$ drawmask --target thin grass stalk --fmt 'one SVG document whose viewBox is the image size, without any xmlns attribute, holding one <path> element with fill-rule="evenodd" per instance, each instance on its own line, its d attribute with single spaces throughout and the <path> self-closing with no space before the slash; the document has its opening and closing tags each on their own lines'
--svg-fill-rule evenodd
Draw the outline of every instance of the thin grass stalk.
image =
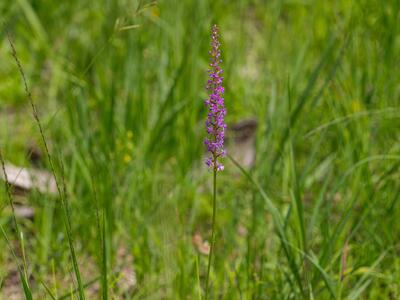
<svg viewBox="0 0 400 300">
<path fill-rule="evenodd" d="M 200 277 L 199 264 L 199 256 L 196 256 L 195 262 L 196 272 L 196 276 L 198 288 L 198 296 L 199 298 L 197 299 L 201 300 L 202 298 L 202 293 Z"/>
<path fill-rule="evenodd" d="M 107 254 L 106 252 L 107 248 L 107 244 L 105 236 L 106 235 L 105 212 L 104 205 L 102 210 L 101 219 L 100 218 L 100 212 L 99 203 L 97 195 L 97 191 L 94 178 L 91 175 L 91 180 L 93 196 L 94 203 L 95 207 L 95 211 L 97 227 L 98 232 L 99 236 L 98 243 L 99 241 L 99 247 L 101 250 L 101 257 L 99 262 L 101 270 L 101 279 L 102 299 L 107 300 L 109 295 L 107 265 Z"/>
<path fill-rule="evenodd" d="M 17 268 L 20 278 L 23 287 L 25 298 L 28 300 L 33 300 L 32 293 L 28 284 L 28 281 L 24 272 L 21 268 L 19 262 L 19 260 L 14 250 L 11 245 L 11 244 L 3 227 L 0 223 L 0 229 L 8 247 L 13 257 L 17 264 Z"/>
<path fill-rule="evenodd" d="M 105 212 L 103 211 L 101 238 L 102 240 L 102 292 L 103 300 L 107 300 L 108 298 L 108 281 L 107 262 L 108 258 L 107 257 L 107 248 L 106 231 L 106 227 Z"/>
<path fill-rule="evenodd" d="M 306 296 L 303 286 L 300 274 L 300 269 L 296 263 L 294 255 L 289 246 L 290 245 L 287 238 L 285 224 L 284 226 L 284 221 L 276 206 L 273 203 L 261 186 L 236 160 L 228 154 L 228 157 L 232 162 L 248 179 L 257 189 L 264 200 L 267 208 L 272 216 L 274 225 L 281 243 L 282 248 L 288 261 L 289 265 L 300 291 L 302 298 Z"/>
<path fill-rule="evenodd" d="M 3 174 L 4 174 L 6 192 L 8 201 L 12 211 L 12 217 L 14 225 L 18 238 L 20 245 L 22 246 L 21 230 L 20 230 L 16 217 L 15 209 L 11 192 L 11 188 L 7 173 L 5 169 L 5 161 L 2 153 L 0 149 L 0 160 Z M 24 267 L 26 270 L 26 266 L 24 263 Z M 24 259 L 23 262 L 25 261 Z"/>
<path fill-rule="evenodd" d="M 11 252 L 17 265 L 17 268 L 19 272 L 21 282 L 23 286 L 25 296 L 27 300 L 32 299 L 32 294 L 29 285 L 27 269 L 27 265 L 26 262 L 22 236 L 22 232 L 19 227 L 16 217 L 15 209 L 11 192 L 11 187 L 9 181 L 8 176 L 5 169 L 5 160 L 0 149 L 0 159 L 2 171 L 4 175 L 6 192 L 7 196 L 12 212 L 12 217 L 17 236 L 18 241 L 21 248 L 22 256 L 22 270 L 21 268 L 19 260 L 15 252 L 10 243 L 5 231 L 2 226 L 1 229 L 2 233 Z"/>
<path fill-rule="evenodd" d="M 57 300 L 56 296 L 53 293 L 50 288 L 46 285 L 44 281 L 40 280 L 40 282 L 46 291 L 49 297 L 53 300 Z"/>
<path fill-rule="evenodd" d="M 24 85 L 26 95 L 30 104 L 35 121 L 37 124 L 51 170 L 55 180 L 58 193 L 61 203 L 63 212 L 64 219 L 64 223 L 66 230 L 70 251 L 73 262 L 73 266 L 76 278 L 78 284 L 79 294 L 79 299 L 83 300 L 85 299 L 84 290 L 74 248 L 71 230 L 71 225 L 69 210 L 64 197 L 66 195 L 62 191 L 61 184 L 57 178 L 54 165 L 44 133 L 43 127 L 39 118 L 36 106 L 34 102 L 30 91 L 28 87 L 26 77 L 15 48 L 9 33 L 7 31 L 7 36 L 9 44 L 11 48 L 11 53 L 16 63 Z"/>
</svg>

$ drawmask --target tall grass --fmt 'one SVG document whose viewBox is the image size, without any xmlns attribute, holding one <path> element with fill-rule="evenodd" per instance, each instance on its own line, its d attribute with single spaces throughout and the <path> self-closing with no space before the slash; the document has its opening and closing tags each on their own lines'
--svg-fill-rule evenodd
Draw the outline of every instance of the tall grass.
<svg viewBox="0 0 400 300">
<path fill-rule="evenodd" d="M 28 87 L 26 77 L 15 48 L 10 36 L 8 34 L 7 38 L 12 51 L 12 55 L 16 63 L 21 76 L 22 81 L 24 85 L 26 95 L 29 103 L 32 109 L 33 116 L 38 127 L 43 144 L 45 150 L 52 174 L 53 174 L 62 208 L 63 212 L 64 222 L 73 265 L 79 290 L 79 299 L 83 300 L 85 299 L 83 286 L 75 251 L 73 244 L 73 240 L 71 232 L 71 220 L 70 211 L 68 205 L 65 185 L 60 183 L 56 173 L 53 161 L 43 129 L 36 106 L 34 102 L 30 91 Z M 6 183 L 12 209 L 15 226 L 17 230 L 17 234 L 20 235 L 15 215 L 14 207 L 12 203 L 9 186 L 10 184 Z M 1 160 L 6 180 L 6 182 L 8 181 L 4 167 L 4 162 L 1 156 Z M 24 279 L 24 291 L 25 289 L 26 282 Z M 62 178 L 64 178 L 64 173 L 62 173 Z"/>
<path fill-rule="evenodd" d="M 188 1 L 69 1 L 61 4 L 53 1 L 5 1 L 0 2 L 0 19 L 12 33 L 19 60 L 35 106 L 31 107 L 21 86 L 21 69 L 16 68 L 5 35 L 0 47 L 0 143 L 5 159 L 19 165 L 29 165 L 25 149 L 31 140 L 44 154 L 38 167 L 50 169 L 56 177 L 59 189 L 57 197 L 31 192 L 26 199 L 14 196 L 13 205 L 30 205 L 36 211 L 33 219 L 16 219 L 23 234 L 28 271 L 24 276 L 22 256 L 15 243 L 20 237 L 16 230 L 5 186 L 0 189 L 0 224 L 7 239 L 0 239 L 0 247 L 14 249 L 16 261 L 11 250 L 0 252 L 0 282 L 7 283 L 11 263 L 18 263 L 33 298 L 79 298 L 172 299 L 199 299 L 199 283 L 205 281 L 208 257 L 198 252 L 191 242 L 194 234 L 210 237 L 212 209 L 209 197 L 212 186 L 203 164 L 204 80 L 207 68 L 210 25 L 217 20 L 222 32 L 228 125 L 244 118 L 256 118 L 259 124 L 256 134 L 256 162 L 253 168 L 242 166 L 233 158 L 218 178 L 219 193 L 217 237 L 212 276 L 212 297 L 219 299 L 394 299 L 400 298 L 399 219 L 399 81 L 399 2 L 371 0 L 311 1 Z M 134 270 L 137 284 L 126 287 L 125 268 Z"/>
<path fill-rule="evenodd" d="M 8 247 L 16 264 L 19 275 L 22 285 L 25 297 L 28 300 L 33 299 L 31 290 L 29 284 L 28 269 L 24 253 L 23 234 L 19 227 L 17 220 L 11 189 L 11 184 L 10 186 L 8 175 L 6 171 L 4 158 L 2 153 L 0 150 L 0 157 L 1 171 L 3 172 L 4 176 L 6 192 L 10 208 L 11 206 L 11 215 L 13 222 L 14 227 L 19 244 L 22 255 L 22 259 L 18 257 L 2 225 L 0 225 L 0 229 Z M 22 263 L 22 268 L 20 267 Z"/>
</svg>

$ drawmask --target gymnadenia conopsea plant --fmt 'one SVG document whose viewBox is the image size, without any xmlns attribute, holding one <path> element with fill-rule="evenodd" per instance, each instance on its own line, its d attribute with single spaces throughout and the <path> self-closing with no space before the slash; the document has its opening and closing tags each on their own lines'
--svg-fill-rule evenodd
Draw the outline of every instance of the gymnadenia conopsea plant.
<svg viewBox="0 0 400 300">
<path fill-rule="evenodd" d="M 226 112 L 223 95 L 224 95 L 223 79 L 222 75 L 223 71 L 220 66 L 221 61 L 220 56 L 221 55 L 219 37 L 219 28 L 214 24 L 211 31 L 211 49 L 209 53 L 211 58 L 210 64 L 209 75 L 206 88 L 209 94 L 208 98 L 205 100 L 205 104 L 208 109 L 206 124 L 207 137 L 204 142 L 210 155 L 206 160 L 206 165 L 213 171 L 213 202 L 212 225 L 212 232 L 210 250 L 207 270 L 205 292 L 205 299 L 207 300 L 209 291 L 209 279 L 215 240 L 216 206 L 216 197 L 217 175 L 218 172 L 223 170 L 224 166 L 221 162 L 221 158 L 225 156 L 224 141 L 226 126 L 224 119 Z"/>
</svg>

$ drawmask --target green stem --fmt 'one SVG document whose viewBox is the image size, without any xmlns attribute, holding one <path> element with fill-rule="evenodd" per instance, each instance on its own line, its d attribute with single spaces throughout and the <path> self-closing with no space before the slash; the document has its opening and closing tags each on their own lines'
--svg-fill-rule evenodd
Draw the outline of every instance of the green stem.
<svg viewBox="0 0 400 300">
<path fill-rule="evenodd" d="M 217 171 L 214 167 L 213 186 L 213 204 L 212 225 L 212 234 L 211 241 L 209 258 L 207 272 L 206 283 L 205 296 L 205 300 L 209 299 L 208 298 L 209 284 L 209 278 L 212 260 L 213 251 L 215 242 L 215 235 L 216 205 L 216 185 L 217 179 L 216 181 L 217 175 Z"/>
</svg>

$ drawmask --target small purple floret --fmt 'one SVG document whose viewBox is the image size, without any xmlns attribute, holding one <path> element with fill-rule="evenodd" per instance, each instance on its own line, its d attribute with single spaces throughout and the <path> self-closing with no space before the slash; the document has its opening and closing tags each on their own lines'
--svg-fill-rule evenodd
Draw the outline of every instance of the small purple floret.
<svg viewBox="0 0 400 300">
<path fill-rule="evenodd" d="M 211 33 L 212 40 L 211 43 L 211 50 L 209 53 L 211 57 L 210 69 L 208 70 L 209 74 L 209 78 L 206 89 L 210 92 L 208 99 L 204 101 L 208 109 L 208 113 L 206 123 L 206 129 L 208 136 L 204 142 L 210 154 L 206 161 L 206 165 L 216 171 L 221 171 L 225 168 L 220 161 L 220 158 L 225 156 L 226 153 L 224 149 L 224 139 L 226 127 L 224 120 L 226 113 L 223 96 L 224 92 L 224 88 L 222 85 L 223 79 L 222 74 L 223 72 L 219 64 L 222 60 L 220 58 L 220 53 L 219 30 L 217 26 L 213 25 Z"/>
</svg>

